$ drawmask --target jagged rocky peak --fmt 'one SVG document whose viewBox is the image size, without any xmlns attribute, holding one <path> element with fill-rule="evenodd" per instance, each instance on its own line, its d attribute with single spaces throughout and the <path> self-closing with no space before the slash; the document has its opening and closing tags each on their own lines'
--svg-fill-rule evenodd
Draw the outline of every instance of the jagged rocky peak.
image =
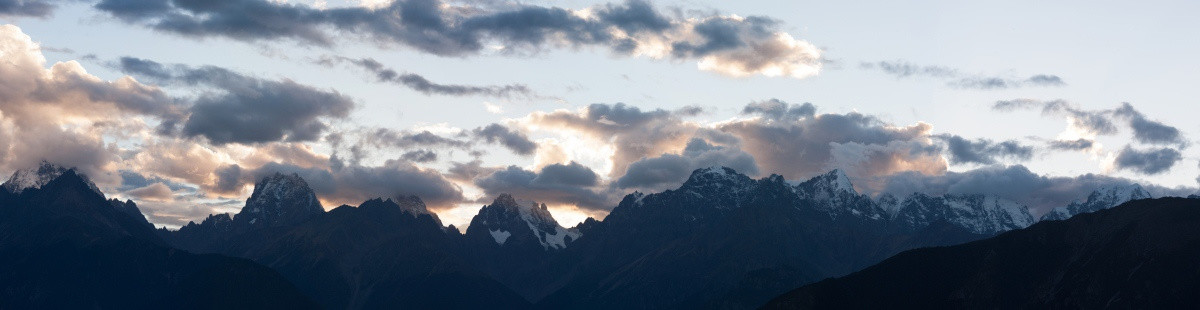
<svg viewBox="0 0 1200 310">
<path fill-rule="evenodd" d="M 956 225 L 978 234 L 992 234 L 1027 227 L 1035 222 L 1034 218 L 1029 212 L 1027 207 L 1016 202 L 989 195 L 975 194 L 949 194 L 939 197 L 930 196 L 922 193 L 915 193 L 903 201 L 899 212 L 896 217 L 896 221 L 912 230 L 918 230 L 936 222 L 943 221 Z"/>
<path fill-rule="evenodd" d="M 884 210 L 891 216 L 893 217 L 899 212 L 902 205 L 902 200 L 896 196 L 890 193 L 884 193 L 878 197 L 876 201 L 879 206 Z"/>
<path fill-rule="evenodd" d="M 396 204 L 402 209 L 410 212 L 414 214 L 431 214 L 426 205 L 418 196 L 412 195 L 400 195 L 395 198 Z"/>
<path fill-rule="evenodd" d="M 731 168 L 720 166 L 714 166 L 712 167 L 695 169 L 681 188 L 716 189 L 742 188 L 753 182 L 749 177 L 736 171 Z"/>
<path fill-rule="evenodd" d="M 243 225 L 276 227 L 298 223 L 324 211 L 314 192 L 304 180 L 296 174 L 287 175 L 280 173 L 276 173 L 265 178 L 257 183 L 252 194 L 241 211 L 233 219 Z"/>
<path fill-rule="evenodd" d="M 58 178 L 65 175 L 78 177 L 82 181 L 93 191 L 102 196 L 104 195 L 93 182 L 85 175 L 73 168 L 69 168 L 42 161 L 38 167 L 18 170 L 0 187 L 1 188 L 15 194 L 31 189 L 39 189 Z"/>
<path fill-rule="evenodd" d="M 576 230 L 571 230 L 563 227 L 555 220 L 545 204 L 539 204 L 535 202 L 520 203 L 510 194 L 501 194 L 489 205 L 483 206 L 468 227 L 468 231 L 481 229 L 487 230 L 496 243 L 502 246 L 510 242 L 514 235 L 525 236 L 515 238 L 533 238 L 545 249 L 565 249 L 570 242 L 579 238 L 581 234 Z"/>
<path fill-rule="evenodd" d="M 842 169 L 835 169 L 824 174 L 815 177 L 807 181 L 798 184 L 796 188 L 812 196 L 808 198 L 828 198 L 825 196 L 835 196 L 841 193 L 848 193 L 854 195 L 858 195 L 848 177 Z"/>
<path fill-rule="evenodd" d="M 1152 198 L 1151 194 L 1138 184 L 1135 183 L 1131 184 L 1105 186 L 1092 191 L 1088 196 L 1085 201 L 1075 201 L 1064 207 L 1058 207 L 1054 209 L 1042 216 L 1041 220 L 1063 220 L 1082 213 L 1088 213 L 1111 208 L 1126 202 L 1135 200 Z"/>
</svg>

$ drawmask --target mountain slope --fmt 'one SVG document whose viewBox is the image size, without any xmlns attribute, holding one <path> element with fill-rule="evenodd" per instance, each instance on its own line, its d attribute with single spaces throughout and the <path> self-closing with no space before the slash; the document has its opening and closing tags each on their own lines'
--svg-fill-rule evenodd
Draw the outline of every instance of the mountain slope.
<svg viewBox="0 0 1200 310">
<path fill-rule="evenodd" d="M 20 171 L 0 188 L 0 267 L 0 308 L 111 308 L 115 309 L 144 308 L 259 308 L 266 307 L 313 308 L 311 301 L 275 272 L 246 260 L 213 255 L 196 255 L 167 247 L 133 204 L 108 201 L 86 177 L 71 169 L 44 164 L 37 169 Z"/>
<path fill-rule="evenodd" d="M 843 275 L 877 262 L 902 250 L 925 246 L 951 244 L 987 237 L 943 221 L 936 221 L 908 230 L 893 230 L 885 210 L 865 196 L 856 194 L 844 176 L 836 171 L 793 186 L 777 175 L 755 181 L 728 168 L 697 169 L 679 189 L 655 194 L 633 194 L 625 197 L 606 219 L 590 228 L 586 234 L 555 258 L 548 273 L 563 275 L 555 292 L 538 303 L 539 307 L 551 309 L 630 308 L 752 308 L 791 288 L 831 276 Z"/>
<path fill-rule="evenodd" d="M 843 278 L 829 279 L 794 290 L 771 301 L 765 309 L 810 308 L 1170 308 L 1188 308 L 1200 302 L 1200 224 L 1200 200 L 1177 198 L 1136 200 L 1111 209 L 1076 216 L 1064 221 L 1048 221 L 992 238 L 956 246 L 920 249 L 902 253 L 881 263 Z"/>
<path fill-rule="evenodd" d="M 1138 184 L 1132 184 L 1124 186 L 1116 186 L 1101 188 L 1093 191 L 1084 202 L 1076 201 L 1064 207 L 1058 207 L 1043 215 L 1041 220 L 1063 220 L 1079 214 L 1093 212 L 1117 206 L 1128 201 L 1151 198 L 1153 197 Z"/>
<path fill-rule="evenodd" d="M 295 224 L 263 228 L 227 238 L 211 250 L 217 253 L 250 259 L 277 270 L 325 307 L 330 309 L 391 308 L 401 306 L 410 308 L 473 309 L 494 307 L 512 309 L 526 308 L 530 306 L 527 301 L 473 266 L 460 255 L 462 236 L 441 226 L 435 216 L 424 210 L 424 204 L 412 197 L 405 197 L 403 206 L 390 199 L 375 199 L 367 201 L 357 207 L 342 206 Z M 216 217 L 212 227 L 227 220 Z"/>
</svg>

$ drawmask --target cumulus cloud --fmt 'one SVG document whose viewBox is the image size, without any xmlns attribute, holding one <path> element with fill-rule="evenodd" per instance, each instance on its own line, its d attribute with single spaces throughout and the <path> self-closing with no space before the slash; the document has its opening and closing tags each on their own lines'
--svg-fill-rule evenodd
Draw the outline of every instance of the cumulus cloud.
<svg viewBox="0 0 1200 310">
<path fill-rule="evenodd" d="M 1126 170 L 1149 175 L 1161 174 L 1169 170 L 1182 159 L 1181 153 L 1177 150 L 1170 148 L 1165 148 L 1149 150 L 1138 150 L 1127 146 L 1117 154 L 1113 163 L 1114 167 L 1119 170 Z"/>
<path fill-rule="evenodd" d="M 14 25 L 0 25 L 0 69 L 0 156 L 0 168 L 11 170 L 34 166 L 44 160 L 63 165 L 79 167 L 99 183 L 116 183 L 120 178 L 115 172 L 118 146 L 104 140 L 104 134 L 123 135 L 133 134 L 148 121 L 145 117 L 177 115 L 182 107 L 157 87 L 142 84 L 129 77 L 106 81 L 90 74 L 77 62 L 71 61 L 56 63 L 48 67 L 39 45 Z"/>
<path fill-rule="evenodd" d="M 592 104 L 578 111 L 560 110 L 549 112 L 534 112 L 525 119 L 525 123 L 545 129 L 578 132 L 604 145 L 610 145 L 616 150 L 610 158 L 612 167 L 608 174 L 615 177 L 624 172 L 632 162 L 648 157 L 673 152 L 684 146 L 693 134 L 699 129 L 699 125 L 685 122 L 672 112 L 660 109 L 644 111 L 637 107 L 618 104 Z"/>
<path fill-rule="evenodd" d="M 325 66 L 331 66 L 337 63 L 347 63 L 370 72 L 378 82 L 391 83 L 403 86 L 426 95 L 473 96 L 483 96 L 509 98 L 514 97 L 535 98 L 540 96 L 524 84 L 517 84 L 482 86 L 446 84 L 435 83 L 420 75 L 412 73 L 400 73 L 371 58 L 350 59 L 346 57 L 326 55 L 315 62 Z"/>
<path fill-rule="evenodd" d="M 759 175 L 759 169 L 753 157 L 747 153 L 735 147 L 718 145 L 714 145 L 703 139 L 693 137 L 681 154 L 664 154 L 660 156 L 640 160 L 631 164 L 625 173 L 615 181 L 614 186 L 623 189 L 634 188 L 649 191 L 662 190 L 677 186 L 686 180 L 695 169 L 716 166 L 725 166 L 749 175 Z"/>
<path fill-rule="evenodd" d="M 989 90 L 1028 87 L 1059 87 L 1067 85 L 1060 76 L 1045 74 L 1038 74 L 1023 78 L 1015 78 L 996 76 L 986 76 L 966 74 L 957 69 L 943 66 L 918 65 L 910 62 L 898 60 L 894 61 L 864 62 L 859 64 L 861 68 L 871 70 L 877 69 L 885 73 L 899 78 L 918 77 L 928 77 L 948 80 L 947 85 L 956 88 Z"/>
<path fill-rule="evenodd" d="M 200 4 L 187 1 L 153 1 L 101 0 L 95 7 L 125 21 L 169 33 L 198 38 L 219 36 L 248 41 L 287 39 L 323 46 L 333 45 L 338 34 L 356 34 L 384 45 L 401 45 L 423 52 L 441 56 L 463 56 L 479 54 L 489 45 L 496 44 L 510 52 L 536 52 L 545 48 L 606 47 L 616 55 L 695 60 L 699 68 L 733 76 L 761 75 L 803 78 L 817 74 L 821 67 L 820 50 L 810 43 L 795 38 L 782 30 L 779 22 L 766 17 L 726 15 L 668 16 L 644 1 L 633 0 L 618 4 L 606 4 L 579 10 L 523 4 L 477 5 L 429 0 L 398 0 L 379 7 L 350 7 L 319 9 L 303 5 L 266 0 L 239 0 Z"/>
<path fill-rule="evenodd" d="M 472 134 L 477 138 L 490 143 L 498 143 L 509 149 L 515 153 L 521 155 L 532 155 L 537 149 L 538 145 L 527 137 L 524 133 L 514 130 L 500 124 L 493 123 L 489 125 L 472 130 Z"/>
<path fill-rule="evenodd" d="M 515 166 L 511 166 L 493 172 L 483 177 L 474 180 L 474 184 L 483 190 L 488 197 L 494 197 L 502 193 L 508 193 L 513 195 L 547 203 L 566 204 L 588 209 L 607 210 L 612 208 L 611 201 L 617 197 L 603 192 L 595 188 L 599 185 L 599 176 L 589 168 L 574 162 L 564 164 L 554 164 L 544 167 L 538 172 L 528 170 Z"/>
<path fill-rule="evenodd" d="M 1033 147 L 1024 145 L 1014 140 L 996 142 L 986 139 L 981 139 L 969 140 L 960 136 L 948 134 L 944 134 L 935 136 L 946 143 L 948 153 L 951 163 L 961 164 L 965 164 L 969 163 L 990 165 L 996 163 L 998 158 L 1005 158 L 1019 160 L 1027 160 L 1031 158 L 1033 153 Z"/>
<path fill-rule="evenodd" d="M 744 107 L 741 113 L 744 115 L 759 115 L 767 119 L 774 121 L 789 121 L 804 118 L 809 118 L 814 116 L 816 112 L 816 107 L 810 103 L 806 103 L 799 105 L 792 105 L 778 99 L 771 99 L 764 101 L 751 103 Z"/>
<path fill-rule="evenodd" d="M 939 149 L 933 145 L 929 135 L 932 128 L 929 124 L 919 123 L 908 126 L 894 126 L 871 116 L 853 112 L 845 114 L 819 114 L 809 117 L 781 122 L 764 122 L 758 119 L 737 120 L 717 125 L 717 130 L 730 134 L 740 140 L 742 148 L 755 158 L 761 170 L 779 174 L 789 178 L 806 178 L 838 167 L 866 175 L 886 174 L 909 169 L 917 169 L 930 173 L 936 173 L 946 169 L 946 162 L 941 158 Z"/>
<path fill-rule="evenodd" d="M 224 68 L 209 66 L 194 68 L 182 65 L 164 65 L 148 60 L 122 56 L 118 65 L 122 71 L 148 78 L 163 84 L 180 84 L 190 86 L 208 86 L 217 92 L 207 92 L 195 98 L 179 131 L 183 136 L 193 137 L 200 136 L 207 138 L 212 144 L 241 143 L 257 143 L 277 141 L 314 141 L 329 127 L 323 120 L 330 118 L 346 118 L 354 105 L 353 99 L 332 90 L 324 90 L 296 83 L 290 80 L 269 81 L 240 74 Z M 169 118 L 164 124 L 162 131 L 170 133 L 178 131 Z"/>
<path fill-rule="evenodd" d="M 1121 104 L 1114 112 L 1116 116 L 1125 118 L 1129 121 L 1129 125 L 1133 132 L 1135 141 L 1146 144 L 1155 144 L 1159 145 L 1168 144 L 1173 144 L 1183 146 L 1187 144 L 1183 138 L 1181 133 L 1177 128 L 1163 124 L 1163 123 L 1147 119 L 1144 114 L 1134 109 L 1132 105 L 1126 102 Z"/>
</svg>

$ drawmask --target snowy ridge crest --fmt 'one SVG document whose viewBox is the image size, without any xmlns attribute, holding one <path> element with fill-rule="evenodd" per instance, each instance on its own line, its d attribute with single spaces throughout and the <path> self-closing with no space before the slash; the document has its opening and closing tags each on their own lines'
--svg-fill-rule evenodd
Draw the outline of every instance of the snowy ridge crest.
<svg viewBox="0 0 1200 310">
<path fill-rule="evenodd" d="M 104 196 L 97 186 L 85 175 L 72 168 L 68 168 L 43 161 L 38 167 L 18 170 L 0 187 L 13 193 L 18 194 L 26 190 L 35 189 L 40 189 L 54 180 L 62 176 L 68 172 L 72 172 L 85 182 L 92 191 L 102 196 Z"/>
</svg>

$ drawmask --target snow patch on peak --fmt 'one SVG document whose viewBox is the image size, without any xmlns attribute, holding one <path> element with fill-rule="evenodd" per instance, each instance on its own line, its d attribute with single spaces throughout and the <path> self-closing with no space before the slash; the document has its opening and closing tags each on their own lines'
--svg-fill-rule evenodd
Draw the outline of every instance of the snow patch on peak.
<svg viewBox="0 0 1200 310">
<path fill-rule="evenodd" d="M 500 230 L 489 230 L 489 232 L 498 245 L 503 245 L 512 234 L 511 232 Z"/>
<path fill-rule="evenodd" d="M 104 195 L 95 184 L 83 174 L 71 168 L 67 168 L 46 162 L 42 162 L 37 168 L 22 169 L 17 171 L 0 187 L 13 193 L 18 194 L 26 190 L 33 189 L 39 189 L 49 183 L 70 171 L 74 173 L 82 179 L 92 191 L 102 196 Z"/>
</svg>

